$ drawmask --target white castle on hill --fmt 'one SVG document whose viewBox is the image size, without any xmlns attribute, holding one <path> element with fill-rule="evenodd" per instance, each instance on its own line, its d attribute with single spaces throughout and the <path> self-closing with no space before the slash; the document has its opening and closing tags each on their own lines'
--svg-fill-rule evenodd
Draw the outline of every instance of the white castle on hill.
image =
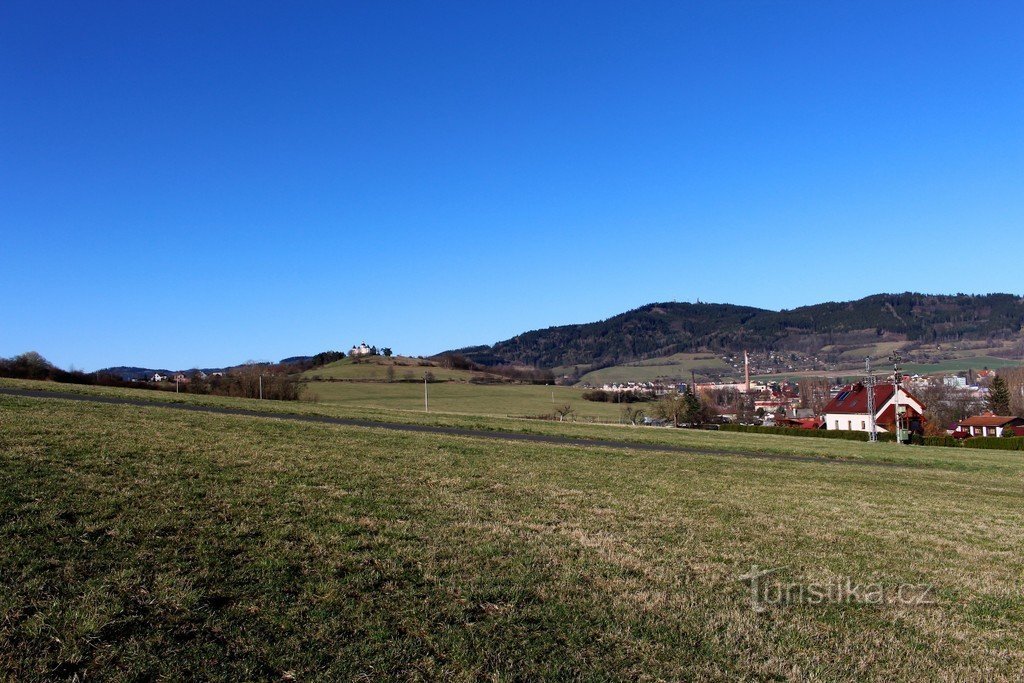
<svg viewBox="0 0 1024 683">
<path fill-rule="evenodd" d="M 373 351 L 371 347 L 364 342 L 357 346 L 353 346 L 349 353 L 349 356 L 360 356 L 371 355 Z"/>
</svg>

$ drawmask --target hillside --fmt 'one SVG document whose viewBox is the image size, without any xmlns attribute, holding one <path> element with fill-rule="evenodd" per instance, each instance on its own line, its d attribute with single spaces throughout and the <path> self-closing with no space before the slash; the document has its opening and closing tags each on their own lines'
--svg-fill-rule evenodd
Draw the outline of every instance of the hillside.
<svg viewBox="0 0 1024 683">
<path fill-rule="evenodd" d="M 863 360 L 863 348 L 872 354 L 879 348 L 929 349 L 931 353 L 920 361 L 929 362 L 955 357 L 965 348 L 980 349 L 983 353 L 1020 355 L 1024 317 L 1024 298 L 1013 294 L 966 295 L 934 295 L 909 293 L 880 294 L 849 302 L 831 302 L 778 311 L 728 304 L 666 302 L 650 304 L 599 322 L 534 330 L 490 346 L 468 347 L 457 352 L 481 364 L 514 363 L 544 367 L 594 369 L 682 353 L 738 354 L 746 350 L 770 359 L 785 354 L 787 363 L 801 365 L 856 363 Z"/>
<path fill-rule="evenodd" d="M 384 381 L 390 377 L 387 369 L 391 368 L 390 379 L 396 381 L 422 381 L 425 373 L 429 373 L 436 381 L 467 381 L 475 376 L 471 371 L 444 367 L 433 361 L 401 356 L 387 357 L 376 355 L 372 356 L 349 357 L 305 371 L 301 376 L 304 380 L 316 381 L 323 380 Z"/>
</svg>

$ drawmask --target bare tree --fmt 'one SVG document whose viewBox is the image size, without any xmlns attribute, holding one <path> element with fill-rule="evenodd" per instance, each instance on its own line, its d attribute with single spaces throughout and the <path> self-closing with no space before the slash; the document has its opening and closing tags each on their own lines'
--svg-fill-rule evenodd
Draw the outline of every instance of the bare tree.
<svg viewBox="0 0 1024 683">
<path fill-rule="evenodd" d="M 984 406 L 983 402 L 974 396 L 971 391 L 964 388 L 946 385 L 940 381 L 935 381 L 917 392 L 918 396 L 925 405 L 926 431 L 931 434 L 943 434 L 950 428 L 967 417 L 977 414 L 983 410 Z"/>
<path fill-rule="evenodd" d="M 630 424 L 635 426 L 643 420 L 645 416 L 643 410 L 634 407 L 631 405 L 627 404 L 623 406 L 621 413 L 623 422 Z"/>
<path fill-rule="evenodd" d="M 690 408 L 689 393 L 685 395 L 674 392 L 664 396 L 655 404 L 654 411 L 655 415 L 661 419 L 670 420 L 675 427 L 679 427 L 682 421 L 686 418 Z"/>
</svg>

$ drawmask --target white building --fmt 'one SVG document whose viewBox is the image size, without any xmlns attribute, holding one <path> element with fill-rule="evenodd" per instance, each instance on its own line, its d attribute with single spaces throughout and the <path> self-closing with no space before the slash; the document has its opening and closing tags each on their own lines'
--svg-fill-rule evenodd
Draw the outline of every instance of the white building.
<svg viewBox="0 0 1024 683">
<path fill-rule="evenodd" d="M 370 347 L 364 342 L 357 346 L 353 346 L 349 353 L 349 356 L 360 356 L 371 355 L 372 351 L 371 347 Z"/>
<path fill-rule="evenodd" d="M 1012 416 L 997 416 L 990 412 L 986 412 L 981 415 L 970 417 L 960 422 L 958 426 L 959 430 L 967 432 L 972 436 L 987 436 L 1002 437 L 1005 430 L 1010 430 L 1016 427 L 1024 427 L 1024 418 Z"/>
<path fill-rule="evenodd" d="M 856 431 L 871 431 L 871 415 L 868 409 L 868 389 L 864 384 L 847 385 L 829 403 L 824 409 L 825 428 L 829 430 Z M 920 425 L 923 419 L 924 405 L 901 386 L 897 395 L 892 384 L 885 383 L 874 386 L 874 407 L 876 428 L 878 432 L 895 431 L 897 398 L 905 430 L 914 423 Z"/>
</svg>

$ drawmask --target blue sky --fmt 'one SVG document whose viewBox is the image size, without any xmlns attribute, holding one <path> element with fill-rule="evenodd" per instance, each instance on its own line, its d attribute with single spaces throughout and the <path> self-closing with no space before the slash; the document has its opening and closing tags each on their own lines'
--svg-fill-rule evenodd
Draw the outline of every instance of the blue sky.
<svg viewBox="0 0 1024 683">
<path fill-rule="evenodd" d="M 115 364 L 188 368 L 343 349 L 362 340 L 413 355 L 503 339 L 528 329 L 600 319 L 652 301 L 718 301 L 778 309 L 887 291 L 1024 293 L 1020 258 L 1024 203 L 1024 7 L 1021 3 L 763 2 L 652 3 L 552 2 L 53 3 L 36 0 L 0 6 L 0 357 L 35 349 L 55 363 L 89 370 Z"/>
</svg>

